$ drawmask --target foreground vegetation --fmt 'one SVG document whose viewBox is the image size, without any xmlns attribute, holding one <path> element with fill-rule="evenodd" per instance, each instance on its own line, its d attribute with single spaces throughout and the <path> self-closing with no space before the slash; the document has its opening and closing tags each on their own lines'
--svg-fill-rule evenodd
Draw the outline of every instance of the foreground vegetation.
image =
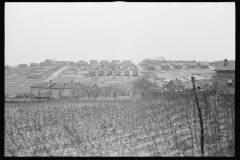
<svg viewBox="0 0 240 160">
<path fill-rule="evenodd" d="M 56 102 L 22 103 L 5 103 L 5 139 L 5 156 L 201 156 L 200 151 L 200 129 L 197 109 L 195 105 L 194 97 L 190 94 L 186 93 L 178 96 L 176 95 L 166 97 L 149 100 L 150 98 L 139 100 L 120 100 L 102 101 L 98 100 L 81 103 L 77 102 Z M 233 98 L 227 97 L 212 96 L 208 93 L 204 93 L 199 96 L 199 102 L 203 113 L 205 156 L 235 156 L 235 102 Z"/>
</svg>

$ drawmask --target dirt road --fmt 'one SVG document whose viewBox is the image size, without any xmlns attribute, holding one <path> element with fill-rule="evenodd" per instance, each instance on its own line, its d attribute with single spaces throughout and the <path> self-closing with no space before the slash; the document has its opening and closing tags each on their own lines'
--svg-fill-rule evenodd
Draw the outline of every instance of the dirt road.
<svg viewBox="0 0 240 160">
<path fill-rule="evenodd" d="M 45 81 L 56 80 L 59 74 L 64 70 L 68 68 L 68 66 L 66 66 L 62 68 L 53 73 L 48 79 L 44 80 Z"/>
</svg>

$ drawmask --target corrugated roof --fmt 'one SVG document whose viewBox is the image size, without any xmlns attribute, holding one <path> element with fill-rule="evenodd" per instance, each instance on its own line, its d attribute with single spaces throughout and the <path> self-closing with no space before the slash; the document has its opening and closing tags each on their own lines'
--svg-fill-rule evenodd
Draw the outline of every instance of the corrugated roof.
<svg viewBox="0 0 240 160">
<path fill-rule="evenodd" d="M 226 66 L 224 66 L 224 61 L 218 61 L 215 68 L 215 71 L 235 71 L 235 61 L 233 60 L 228 60 L 227 63 L 228 61 L 228 65 Z"/>
</svg>

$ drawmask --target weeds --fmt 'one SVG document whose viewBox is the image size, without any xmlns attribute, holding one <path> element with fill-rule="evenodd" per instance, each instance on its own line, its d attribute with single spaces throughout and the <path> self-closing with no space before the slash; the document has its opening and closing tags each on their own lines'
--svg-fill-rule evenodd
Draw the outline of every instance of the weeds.
<svg viewBox="0 0 240 160">
<path fill-rule="evenodd" d="M 5 133 L 5 156 L 201 156 L 200 147 L 200 129 L 197 111 L 194 101 L 194 96 L 188 93 L 187 95 L 182 94 L 173 98 L 169 97 L 165 99 L 160 98 L 153 101 L 144 100 L 126 101 L 121 100 L 111 101 L 98 101 L 81 103 L 67 102 L 17 103 L 5 103 L 5 123 L 4 127 Z M 205 141 L 205 156 L 235 156 L 235 103 L 233 98 L 212 96 L 210 93 L 203 93 L 199 95 L 199 104 L 202 110 Z"/>
</svg>

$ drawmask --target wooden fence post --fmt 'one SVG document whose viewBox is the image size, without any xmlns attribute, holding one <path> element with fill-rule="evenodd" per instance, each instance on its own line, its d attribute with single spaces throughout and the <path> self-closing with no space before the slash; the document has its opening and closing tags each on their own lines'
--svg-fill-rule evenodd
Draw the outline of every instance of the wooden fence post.
<svg viewBox="0 0 240 160">
<path fill-rule="evenodd" d="M 204 156 L 204 130 L 202 117 L 202 113 L 201 108 L 200 108 L 198 99 L 197 94 L 195 83 L 194 78 L 194 76 L 191 77 L 191 78 L 193 86 L 193 88 L 195 95 L 195 100 L 197 107 L 199 115 L 200 122 L 198 123 L 200 123 L 201 133 L 200 143 L 201 149 L 201 156 Z"/>
</svg>

